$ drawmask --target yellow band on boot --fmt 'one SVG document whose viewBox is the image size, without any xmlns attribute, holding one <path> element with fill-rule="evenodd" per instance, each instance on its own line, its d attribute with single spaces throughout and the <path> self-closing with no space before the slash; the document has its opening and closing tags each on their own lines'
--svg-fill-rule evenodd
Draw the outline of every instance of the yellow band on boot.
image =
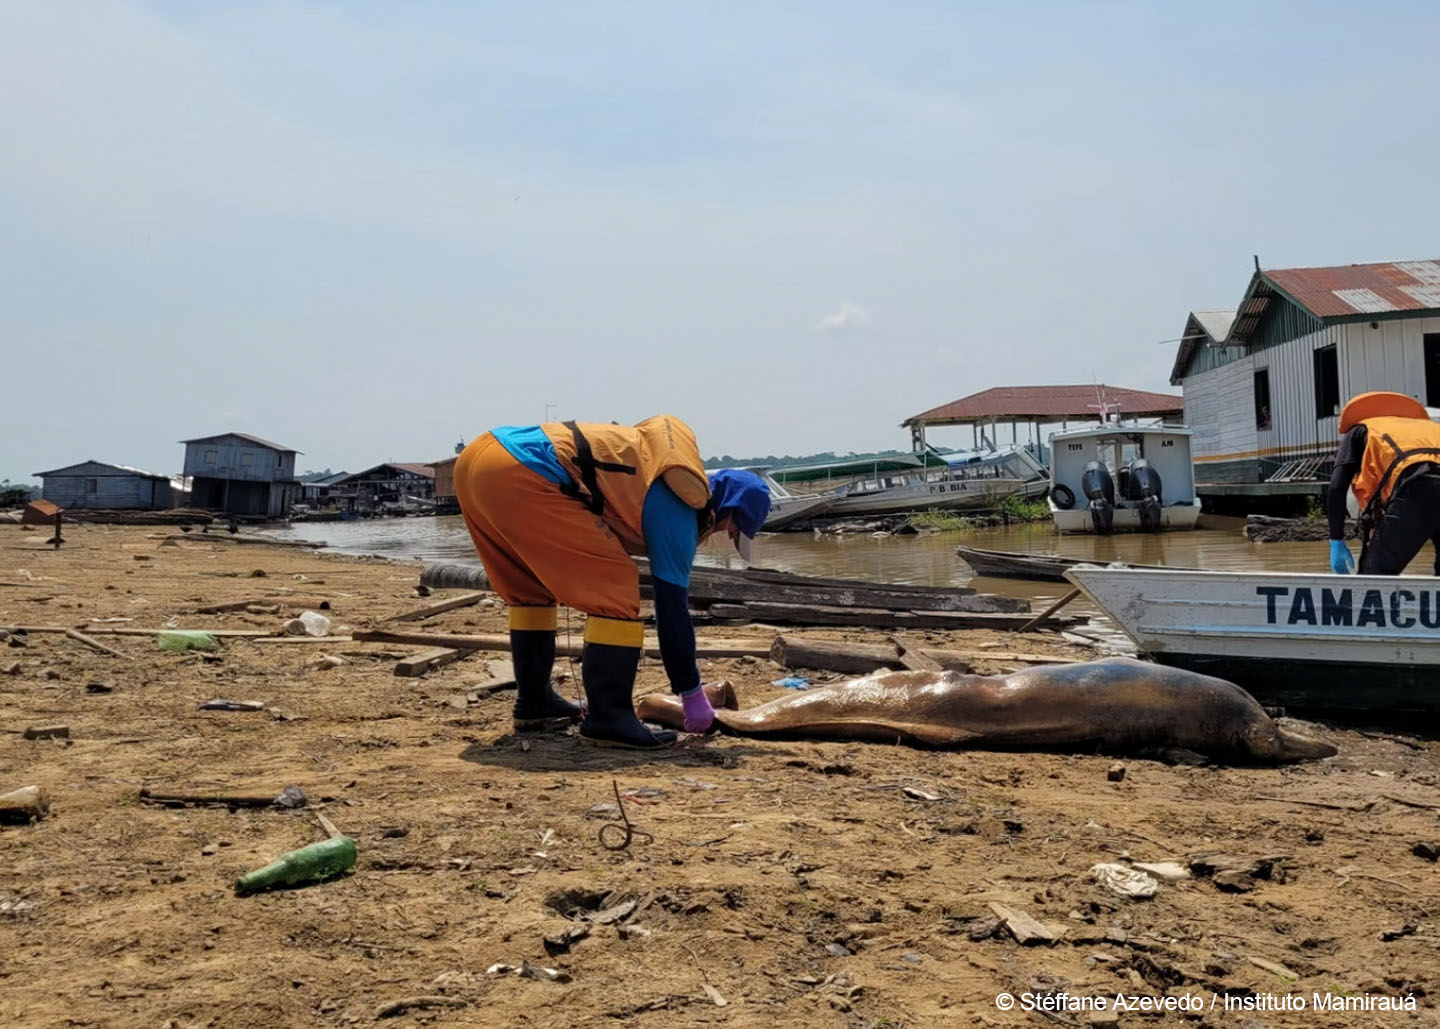
<svg viewBox="0 0 1440 1029">
<path fill-rule="evenodd" d="M 557 611 L 556 607 L 512 606 L 509 610 L 509 629 L 517 631 L 554 631 L 557 626 Z"/>
<path fill-rule="evenodd" d="M 584 641 L 598 644 L 623 647 L 638 648 L 643 647 L 644 637 L 643 623 L 639 621 L 612 619 L 588 614 L 584 634 Z"/>
</svg>

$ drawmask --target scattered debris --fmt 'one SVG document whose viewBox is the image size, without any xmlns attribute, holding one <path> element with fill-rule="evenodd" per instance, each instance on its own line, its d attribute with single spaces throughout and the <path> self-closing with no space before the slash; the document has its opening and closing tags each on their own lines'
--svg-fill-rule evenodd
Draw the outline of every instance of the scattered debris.
<svg viewBox="0 0 1440 1029">
<path fill-rule="evenodd" d="M 1150 863 L 1132 862 L 1132 867 L 1163 882 L 1170 883 L 1176 882 L 1191 878 L 1191 873 L 1186 867 L 1174 862 L 1162 862 Z"/>
<path fill-rule="evenodd" d="M 12 661 L 0 667 L 0 674 L 11 675 L 18 675 L 21 671 L 21 665 L 19 661 Z"/>
<path fill-rule="evenodd" d="M 86 692 L 90 694 L 109 694 L 114 692 L 114 687 L 113 683 L 97 681 L 93 681 L 86 684 Z"/>
<path fill-rule="evenodd" d="M 703 983 L 702 988 L 706 995 L 716 1007 L 724 1007 L 728 1005 L 728 1002 L 720 992 L 708 983 Z"/>
<path fill-rule="evenodd" d="M 915 787 L 910 786 L 906 786 L 902 788 L 902 793 L 906 796 L 912 799 L 924 801 L 937 801 L 941 799 L 939 795 L 925 791 Z"/>
<path fill-rule="evenodd" d="M 1433 842 L 1420 841 L 1415 843 L 1412 849 L 1412 853 L 1416 856 L 1431 862 L 1436 862 L 1440 857 L 1440 844 Z"/>
<path fill-rule="evenodd" d="M 1057 941 L 1058 936 L 1045 925 L 1027 914 L 1002 904 L 992 902 L 988 906 L 1004 927 L 1019 944 L 1026 945 L 1042 943 L 1051 944 Z"/>
<path fill-rule="evenodd" d="M 1282 964 L 1247 954 L 1246 959 L 1256 967 L 1286 979 L 1296 980 L 1300 978 L 1299 974 Z"/>
<path fill-rule="evenodd" d="M 553 933 L 544 937 L 542 943 L 546 952 L 552 957 L 568 953 L 574 944 L 590 936 L 590 926 L 583 924 L 569 925 L 557 933 Z"/>
<path fill-rule="evenodd" d="M 853 956 L 853 952 L 841 944 L 832 942 L 825 947 L 827 953 L 834 957 L 840 958 Z"/>
<path fill-rule="evenodd" d="M 383 1005 L 376 1010 L 374 1017 L 378 1020 L 397 1016 L 412 1010 L 435 1008 L 461 1009 L 468 1006 L 468 1001 L 458 998 L 436 995 L 423 995 L 401 999 Z"/>
<path fill-rule="evenodd" d="M 1120 864 L 1110 863 L 1100 863 L 1091 867 L 1090 872 L 1100 885 L 1116 895 L 1130 899 L 1147 899 L 1155 896 L 1158 890 L 1158 882 L 1146 873 Z"/>
<path fill-rule="evenodd" d="M 266 708 L 264 702 L 258 701 L 237 701 L 216 698 L 197 705 L 197 710 L 213 710 L 237 712 L 253 712 L 262 711 Z"/>
<path fill-rule="evenodd" d="M 811 680 L 803 676 L 788 676 L 772 681 L 770 685 L 789 689 L 801 691 L 810 689 L 811 684 Z"/>
<path fill-rule="evenodd" d="M 27 740 L 37 740 L 57 738 L 69 739 L 70 735 L 69 725 L 59 724 L 46 725 L 29 727 L 24 730 L 23 738 Z"/>
<path fill-rule="evenodd" d="M 166 652 L 183 652 L 191 650 L 214 651 L 218 645 L 215 636 L 208 632 L 199 630 L 165 630 L 158 633 L 157 640 L 159 649 Z"/>
<path fill-rule="evenodd" d="M 0 796 L 0 824 L 24 824 L 44 818 L 49 813 L 50 803 L 48 793 L 43 787 L 31 785 L 14 790 Z"/>
<path fill-rule="evenodd" d="M 1107 780 L 1113 782 L 1120 782 L 1124 780 L 1127 770 L 1125 764 L 1121 762 L 1113 762 L 1107 770 Z"/>
</svg>

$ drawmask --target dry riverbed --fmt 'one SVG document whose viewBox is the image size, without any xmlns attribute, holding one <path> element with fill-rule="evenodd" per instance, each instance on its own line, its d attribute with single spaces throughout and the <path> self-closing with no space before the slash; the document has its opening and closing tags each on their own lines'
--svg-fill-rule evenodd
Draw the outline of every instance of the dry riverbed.
<svg viewBox="0 0 1440 1029">
<path fill-rule="evenodd" d="M 1440 843 L 1439 747 L 1428 738 L 1325 727 L 1339 757 L 1280 769 L 1197 767 L 1102 755 L 935 752 L 896 746 L 687 739 L 665 755 L 641 756 L 582 748 L 565 733 L 518 741 L 509 730 L 510 693 L 476 694 L 498 653 L 477 654 L 415 679 L 394 676 L 395 661 L 418 648 L 338 641 L 263 643 L 232 636 L 213 654 L 160 652 L 152 636 L 96 635 L 126 657 L 108 656 L 62 634 L 29 634 L 0 642 L 0 791 L 40 784 L 53 799 L 48 819 L 0 829 L 0 1023 L 6 1026 L 241 1027 L 385 1025 L 906 1027 L 1112 1024 L 1113 1013 L 1000 1011 L 996 994 L 1197 998 L 1201 1012 L 1119 1013 L 1119 1025 L 1289 1026 L 1434 1024 L 1440 945 L 1440 875 L 1415 845 Z M 60 553 L 41 546 L 48 534 L 0 525 L 0 625 L 278 629 L 296 599 L 328 601 L 335 632 L 365 628 L 417 606 L 418 566 L 168 535 L 169 530 L 68 525 Z M 360 848 L 354 873 L 326 884 L 238 899 L 229 888 L 236 875 L 324 835 L 312 811 L 319 806 Z M 1162 883 L 1153 899 L 1124 899 L 1095 882 L 1097 862 L 1178 862 L 1210 852 L 1197 877 Z M 1414 994 L 1420 1012 L 1223 1011 L 1224 997 L 1360 998 Z M 140 802 L 140 791 L 269 795 L 292 783 L 307 793 L 313 809 L 165 808 Z M 931 647 L 1094 656 L 1051 635 L 915 633 Z M 706 661 L 705 677 L 732 679 L 746 705 L 781 694 L 770 682 L 785 673 L 763 658 Z M 419 632 L 502 632 L 504 610 L 490 602 L 404 625 Z M 598 832 L 617 817 L 615 787 L 637 832 L 626 850 L 607 850 Z M 197 710 L 213 698 L 263 702 L 262 711 Z M 63 723 L 69 739 L 22 739 L 26 727 Z M 644 662 L 640 691 L 665 688 L 659 661 Z M 249 600 L 256 610 L 198 615 L 197 607 Z M 703 630 L 700 635 L 766 637 L 752 627 Z M 884 634 L 818 633 L 881 642 Z"/>
</svg>

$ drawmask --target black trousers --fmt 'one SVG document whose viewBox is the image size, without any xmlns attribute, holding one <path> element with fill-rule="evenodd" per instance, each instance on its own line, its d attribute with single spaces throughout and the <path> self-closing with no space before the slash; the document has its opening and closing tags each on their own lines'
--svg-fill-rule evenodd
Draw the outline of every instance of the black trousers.
<svg viewBox="0 0 1440 1029">
<path fill-rule="evenodd" d="M 1392 496 L 1383 516 L 1375 527 L 1358 569 L 1360 574 L 1385 575 L 1399 575 L 1429 539 L 1436 547 L 1435 575 L 1440 576 L 1440 472 L 1431 471 L 1413 476 L 1399 485 Z"/>
</svg>

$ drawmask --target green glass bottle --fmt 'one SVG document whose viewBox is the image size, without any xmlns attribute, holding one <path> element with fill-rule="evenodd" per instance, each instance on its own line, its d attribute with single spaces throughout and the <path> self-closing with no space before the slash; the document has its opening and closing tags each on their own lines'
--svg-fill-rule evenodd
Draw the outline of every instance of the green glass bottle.
<svg viewBox="0 0 1440 1029">
<path fill-rule="evenodd" d="M 287 853 L 264 867 L 248 873 L 236 880 L 234 887 L 237 896 L 242 896 L 279 886 L 290 886 L 322 881 L 333 877 L 352 867 L 358 858 L 354 841 L 346 836 L 336 836 Z"/>
</svg>

